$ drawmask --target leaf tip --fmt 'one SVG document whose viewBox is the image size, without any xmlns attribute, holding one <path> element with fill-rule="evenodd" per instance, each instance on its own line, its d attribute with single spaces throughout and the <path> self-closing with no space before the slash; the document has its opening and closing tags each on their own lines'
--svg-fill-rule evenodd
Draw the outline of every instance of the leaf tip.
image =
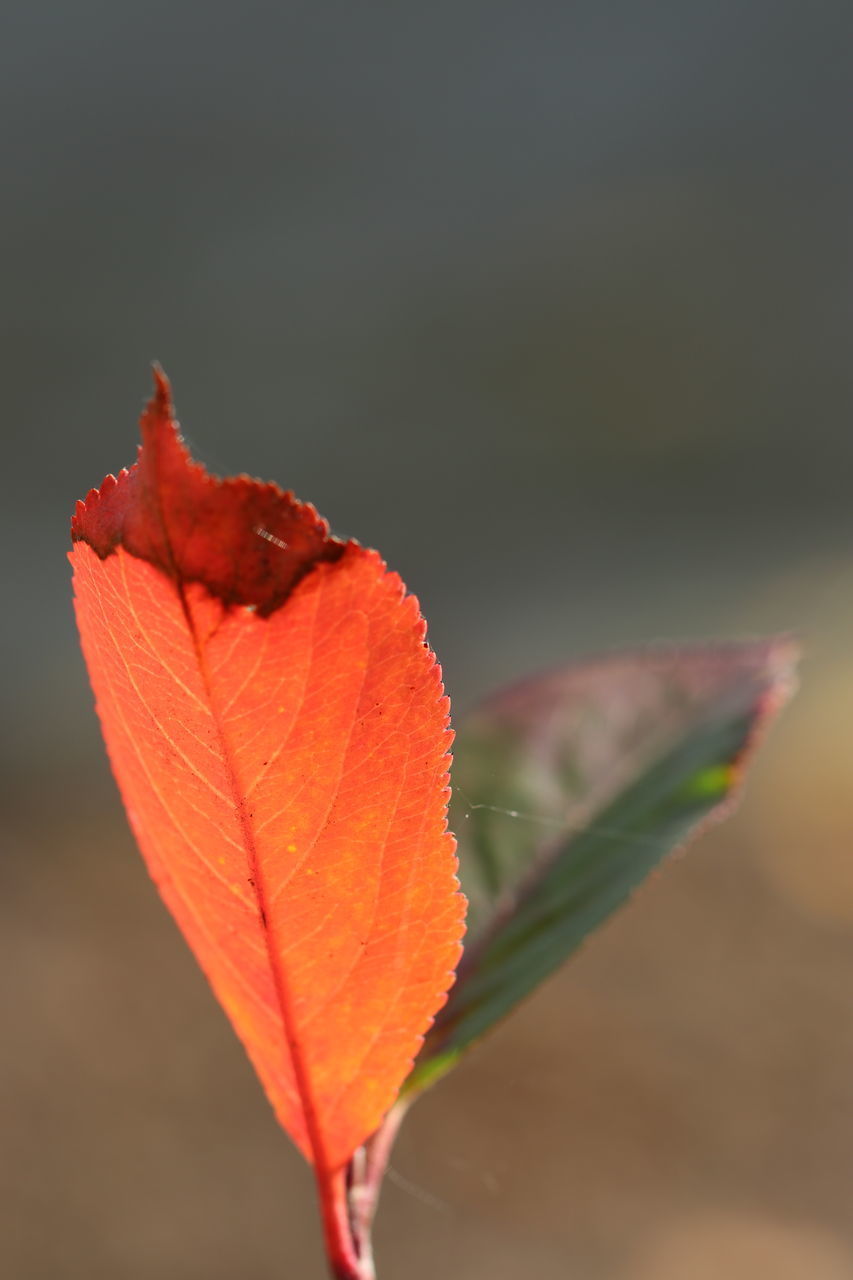
<svg viewBox="0 0 853 1280">
<path fill-rule="evenodd" d="M 171 383 L 159 362 L 154 361 L 151 366 L 153 393 L 144 408 L 140 418 L 140 430 L 142 441 L 139 452 L 144 468 L 147 451 L 169 450 L 171 436 L 171 447 L 178 446 L 179 452 L 172 465 L 179 472 L 194 467 L 204 475 L 204 469 L 192 459 L 181 437 L 175 413 Z"/>
<path fill-rule="evenodd" d="M 154 394 L 149 405 L 149 410 L 154 408 L 169 417 L 173 416 L 173 403 L 171 385 L 170 381 L 159 361 L 153 360 L 151 368 L 154 390 Z"/>
<path fill-rule="evenodd" d="M 791 633 L 784 633 L 769 640 L 767 644 L 767 671 L 773 688 L 782 702 L 786 701 L 795 693 L 798 686 L 798 669 L 802 656 L 802 645 L 798 637 Z"/>
</svg>

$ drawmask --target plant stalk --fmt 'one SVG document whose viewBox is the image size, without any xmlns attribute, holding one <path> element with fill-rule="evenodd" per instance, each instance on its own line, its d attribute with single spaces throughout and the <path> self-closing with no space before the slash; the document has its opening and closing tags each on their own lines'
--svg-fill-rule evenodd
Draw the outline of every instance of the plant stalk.
<svg viewBox="0 0 853 1280">
<path fill-rule="evenodd" d="M 375 1280 L 372 1258 L 369 1254 L 363 1256 L 356 1245 L 348 1202 L 347 1169 L 341 1169 L 330 1175 L 317 1172 L 318 1196 L 320 1203 L 326 1255 L 333 1280 Z"/>
<path fill-rule="evenodd" d="M 378 1130 L 353 1156 L 347 1172 L 347 1199 L 351 1232 L 356 1255 L 365 1270 L 359 1274 L 358 1280 L 375 1280 L 372 1246 L 372 1229 L 378 1205 L 381 1188 L 393 1144 L 413 1098 L 401 1098 L 391 1110 Z"/>
</svg>

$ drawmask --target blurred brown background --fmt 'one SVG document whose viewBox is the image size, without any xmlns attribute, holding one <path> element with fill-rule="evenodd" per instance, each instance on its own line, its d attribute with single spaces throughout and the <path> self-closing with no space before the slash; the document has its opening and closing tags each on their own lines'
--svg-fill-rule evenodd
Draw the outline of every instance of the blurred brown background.
<svg viewBox="0 0 853 1280">
<path fill-rule="evenodd" d="M 433 4 L 81 0 L 11 1 L 0 13 L 0 121 L 4 426 L 2 714 L 0 1275 L 11 1280 L 261 1280 L 322 1275 L 309 1176 L 276 1127 L 239 1048 L 144 875 L 109 778 L 72 623 L 65 554 L 72 501 L 135 455 L 135 422 L 154 356 L 172 376 L 186 433 L 210 467 L 275 477 L 318 505 L 337 530 L 379 547 L 421 597 L 457 708 L 496 683 L 591 649 L 664 638 L 800 630 L 807 646 L 803 691 L 764 752 L 740 815 L 660 874 L 560 977 L 417 1108 L 399 1147 L 377 1234 L 382 1279 L 515 1280 L 837 1280 L 853 1276 L 853 693 L 850 74 L 853 16 L 849 3 L 433 0 Z"/>
</svg>

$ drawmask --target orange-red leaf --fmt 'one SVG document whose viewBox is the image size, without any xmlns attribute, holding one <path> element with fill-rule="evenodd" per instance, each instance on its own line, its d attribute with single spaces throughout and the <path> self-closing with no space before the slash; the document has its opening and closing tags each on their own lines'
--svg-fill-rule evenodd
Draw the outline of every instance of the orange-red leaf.
<svg viewBox="0 0 853 1280">
<path fill-rule="evenodd" d="M 396 1095 L 434 1015 L 443 1002 L 459 955 L 464 905 L 455 882 L 454 840 L 446 831 L 449 708 L 416 602 L 374 552 L 332 538 L 314 510 L 274 487 L 241 477 L 220 482 L 190 460 L 173 420 L 168 385 L 158 373 L 156 393 L 142 420 L 143 443 L 137 464 L 80 503 L 72 525 L 77 619 L 112 766 L 148 867 L 254 1063 L 278 1117 L 305 1155 L 326 1173 L 339 1169 L 378 1124 Z"/>
</svg>

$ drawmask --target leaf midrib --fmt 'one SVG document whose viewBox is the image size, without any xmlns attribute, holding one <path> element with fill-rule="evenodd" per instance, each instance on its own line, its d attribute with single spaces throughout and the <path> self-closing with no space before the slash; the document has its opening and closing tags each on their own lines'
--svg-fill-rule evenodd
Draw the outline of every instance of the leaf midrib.
<svg viewBox="0 0 853 1280">
<path fill-rule="evenodd" d="M 246 810 L 246 798 L 242 793 L 234 758 L 215 700 L 204 646 L 200 640 L 186 596 L 183 582 L 177 578 L 176 587 L 192 641 L 202 683 L 217 736 L 247 859 L 249 877 L 256 902 L 270 971 L 272 975 L 284 1035 L 293 1068 L 294 1078 L 304 1118 L 314 1165 L 318 1175 L 329 1175 L 331 1171 L 311 1085 L 310 1074 L 299 1044 L 291 994 L 283 967 L 280 962 L 271 911 L 267 909 L 268 899 L 263 865 L 259 857 L 253 828 Z"/>
</svg>

